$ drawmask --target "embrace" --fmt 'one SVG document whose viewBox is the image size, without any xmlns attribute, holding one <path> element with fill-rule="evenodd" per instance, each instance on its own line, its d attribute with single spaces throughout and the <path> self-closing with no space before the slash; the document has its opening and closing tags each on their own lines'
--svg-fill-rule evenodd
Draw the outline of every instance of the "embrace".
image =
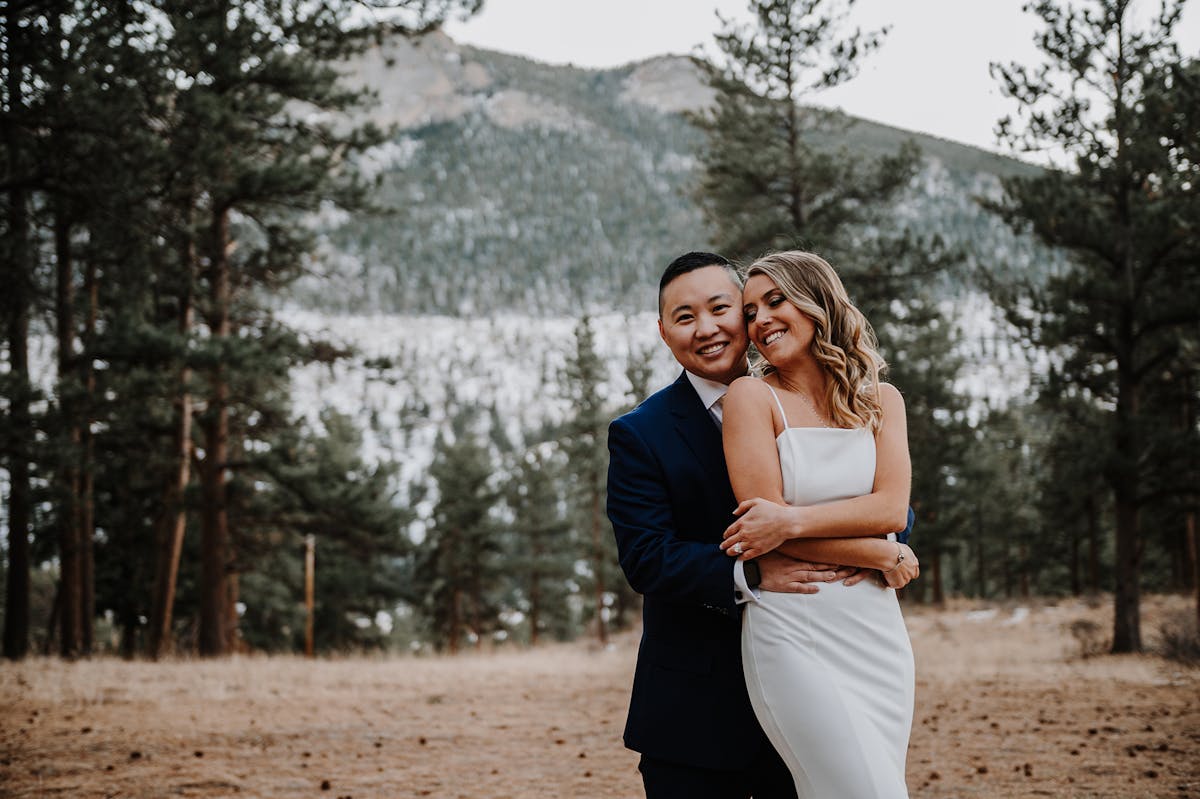
<svg viewBox="0 0 1200 799">
<path fill-rule="evenodd" d="M 913 710 L 914 670 L 911 648 L 895 592 L 919 574 L 918 561 L 906 542 L 913 518 L 908 507 L 911 475 L 903 398 L 881 378 L 874 334 L 830 265 L 812 253 L 789 251 L 761 257 L 742 274 L 718 254 L 694 252 L 676 258 L 660 278 L 659 333 L 684 371 L 677 380 L 610 424 L 608 506 L 622 567 L 632 587 L 644 596 L 643 627 L 624 742 L 642 755 L 639 766 L 648 799 L 906 798 L 905 761 Z M 751 377 L 746 353 L 752 342 L 761 360 Z"/>
</svg>

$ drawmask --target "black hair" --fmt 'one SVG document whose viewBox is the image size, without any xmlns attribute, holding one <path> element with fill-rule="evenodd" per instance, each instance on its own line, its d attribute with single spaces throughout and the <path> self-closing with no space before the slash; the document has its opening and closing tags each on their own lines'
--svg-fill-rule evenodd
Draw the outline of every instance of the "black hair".
<svg viewBox="0 0 1200 799">
<path fill-rule="evenodd" d="M 677 278 L 682 275 L 705 267 L 716 266 L 724 267 L 729 274 L 735 285 L 741 286 L 740 276 L 734 264 L 722 256 L 711 252 L 693 251 L 684 254 L 673 260 L 662 274 L 659 285 L 658 298 L 659 313 L 661 317 L 663 294 L 666 287 Z"/>
</svg>

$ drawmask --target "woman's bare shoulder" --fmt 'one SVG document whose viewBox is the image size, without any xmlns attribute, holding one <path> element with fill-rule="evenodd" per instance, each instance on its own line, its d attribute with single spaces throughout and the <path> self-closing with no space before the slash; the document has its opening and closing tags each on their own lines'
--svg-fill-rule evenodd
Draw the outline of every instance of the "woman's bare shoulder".
<svg viewBox="0 0 1200 799">
<path fill-rule="evenodd" d="M 770 402 L 770 390 L 761 378 L 752 377 L 748 376 L 740 377 L 730 384 L 730 390 L 725 396 L 725 407 L 727 408 L 733 405 L 744 408 L 755 408 Z"/>
<path fill-rule="evenodd" d="M 905 403 L 901 392 L 893 384 L 882 382 L 879 385 L 879 394 L 880 404 L 885 414 L 894 413 L 904 414 L 905 410 Z"/>
<path fill-rule="evenodd" d="M 726 402 L 728 403 L 730 399 L 752 401 L 758 397 L 766 397 L 769 391 L 765 382 L 759 378 L 747 375 L 736 379 L 729 386 Z"/>
</svg>

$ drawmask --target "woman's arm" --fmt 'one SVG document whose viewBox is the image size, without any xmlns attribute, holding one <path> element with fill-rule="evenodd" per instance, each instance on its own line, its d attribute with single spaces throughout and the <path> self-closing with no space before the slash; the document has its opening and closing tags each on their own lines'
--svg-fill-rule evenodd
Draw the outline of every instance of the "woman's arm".
<svg viewBox="0 0 1200 799">
<path fill-rule="evenodd" d="M 786 541 L 785 554 L 818 563 L 832 563 L 866 568 L 887 569 L 897 562 L 897 544 L 874 537 L 875 531 L 859 531 L 855 537 L 787 541 L 796 533 L 807 533 L 809 528 L 796 525 L 796 512 L 811 509 L 786 506 L 782 494 L 782 474 L 776 442 L 777 431 L 782 425 L 782 419 L 777 422 L 769 388 L 762 381 L 752 378 L 740 378 L 731 385 L 723 405 L 723 440 L 731 484 L 736 498 L 743 503 L 753 498 L 769 499 L 778 516 L 773 526 L 779 533 L 772 541 L 743 543 L 742 560 L 761 555 Z M 907 464 L 906 432 L 901 424 L 895 433 L 904 444 L 904 463 Z M 746 538 L 728 537 L 722 545 L 730 555 L 729 546 Z M 907 515 L 907 489 L 905 489 L 903 513 Z M 879 460 L 875 483 L 879 482 Z M 892 389 L 898 400 L 900 394 Z"/>
<path fill-rule="evenodd" d="M 742 515 L 726 532 L 722 547 L 728 550 L 736 546 L 744 557 L 755 557 L 791 539 L 878 536 L 902 530 L 906 527 L 911 476 L 903 398 L 892 385 L 881 384 L 883 423 L 876 435 L 876 470 L 873 490 L 870 494 L 821 505 L 775 508 L 758 499 L 778 503 L 777 494 L 746 497 L 734 490 L 742 504 L 737 511 Z M 732 478 L 734 468 L 750 468 L 753 476 L 753 458 L 736 439 L 738 432 L 726 432 L 726 449 Z M 742 460 L 730 460 L 731 446 Z M 769 393 L 767 387 L 762 385 L 762 393 Z M 744 488 L 751 487 L 746 479 Z"/>
<path fill-rule="evenodd" d="M 734 381 L 730 386 L 723 403 L 722 426 L 723 443 L 730 481 L 735 496 L 740 503 L 752 497 L 761 497 L 780 504 L 784 504 L 781 466 L 776 441 L 777 424 L 774 418 L 775 412 L 769 389 L 760 379 L 743 377 Z"/>
<path fill-rule="evenodd" d="M 823 563 L 833 563 L 861 568 L 881 570 L 889 569 L 896 564 L 899 549 L 897 542 L 875 537 L 820 539 L 798 539 L 785 542 L 778 548 L 779 552 L 795 559 Z M 910 557 L 911 549 L 906 549 L 905 558 Z"/>
</svg>

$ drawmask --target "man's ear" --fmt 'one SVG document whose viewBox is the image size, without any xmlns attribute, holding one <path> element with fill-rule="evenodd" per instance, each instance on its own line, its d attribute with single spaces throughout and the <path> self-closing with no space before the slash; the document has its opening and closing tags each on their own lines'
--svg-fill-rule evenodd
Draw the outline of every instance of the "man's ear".
<svg viewBox="0 0 1200 799">
<path fill-rule="evenodd" d="M 658 322 L 658 329 L 660 336 L 664 343 L 667 343 L 663 321 L 660 315 Z"/>
</svg>

